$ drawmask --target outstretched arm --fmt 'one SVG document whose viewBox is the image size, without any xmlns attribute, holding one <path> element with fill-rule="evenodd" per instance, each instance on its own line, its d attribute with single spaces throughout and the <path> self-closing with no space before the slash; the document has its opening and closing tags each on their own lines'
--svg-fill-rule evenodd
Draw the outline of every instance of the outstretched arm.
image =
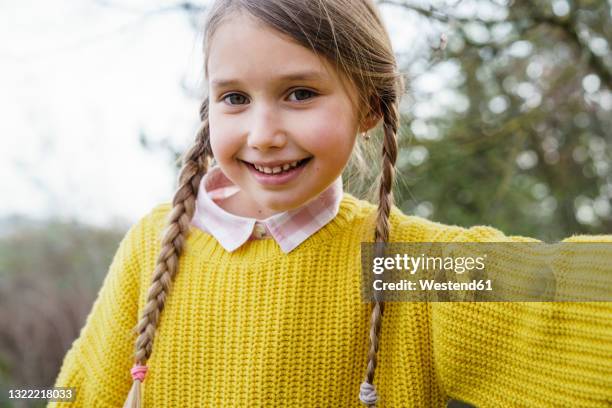
<svg viewBox="0 0 612 408">
<path fill-rule="evenodd" d="M 449 397 L 470 403 L 479 408 L 506 406 L 545 407 L 567 406 L 578 407 L 608 407 L 612 405 L 612 302 L 495 302 L 483 303 L 465 302 L 461 303 L 432 303 L 432 333 L 435 365 L 443 388 Z M 439 233 L 437 241 L 471 242 L 532 242 L 537 240 L 521 237 L 509 237 L 494 228 L 486 227 L 461 228 L 449 226 L 446 239 L 444 230 Z M 560 252 L 554 255 L 553 272 L 559 277 L 571 277 L 576 259 L 592 259 L 591 268 L 601 268 L 605 261 L 595 253 L 588 255 L 593 247 L 586 245 L 566 253 Z M 562 242 L 601 242 L 612 243 L 612 235 L 600 236 L 574 236 Z M 520 266 L 521 255 L 517 253 L 515 258 Z"/>
</svg>

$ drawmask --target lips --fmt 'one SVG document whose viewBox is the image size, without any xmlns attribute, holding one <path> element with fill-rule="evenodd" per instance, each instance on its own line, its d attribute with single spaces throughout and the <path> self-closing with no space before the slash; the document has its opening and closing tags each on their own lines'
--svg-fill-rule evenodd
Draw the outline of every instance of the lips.
<svg viewBox="0 0 612 408">
<path fill-rule="evenodd" d="M 298 179 L 305 170 L 312 157 L 303 160 L 299 160 L 297 167 L 289 167 L 288 170 L 275 173 L 269 173 L 263 172 L 257 169 L 254 164 L 242 161 L 256 182 L 263 186 L 276 189 L 280 188 L 285 185 L 288 185 Z M 267 171 L 271 171 L 269 167 Z"/>
<path fill-rule="evenodd" d="M 246 164 L 250 166 L 259 172 L 263 174 L 273 175 L 278 174 L 289 171 L 295 168 L 300 167 L 309 161 L 313 157 L 309 157 L 304 159 L 289 161 L 281 161 L 262 163 L 257 162 L 251 163 L 252 162 L 242 161 Z"/>
</svg>

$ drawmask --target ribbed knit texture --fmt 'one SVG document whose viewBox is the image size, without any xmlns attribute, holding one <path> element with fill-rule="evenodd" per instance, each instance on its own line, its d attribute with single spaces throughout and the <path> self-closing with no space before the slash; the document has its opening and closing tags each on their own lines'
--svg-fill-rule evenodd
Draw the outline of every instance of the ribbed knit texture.
<svg viewBox="0 0 612 408">
<path fill-rule="evenodd" d="M 361 301 L 360 241 L 372 242 L 376 206 L 345 193 L 338 216 L 289 254 L 284 254 L 273 239 L 251 241 L 232 253 L 226 252 L 213 237 L 193 227 L 180 260 L 179 271 L 162 313 L 143 387 L 144 407 L 361 407 L 357 394 L 365 372 L 371 306 Z M 612 403 L 612 306 L 608 303 L 395 303 L 385 304 L 376 381 L 380 407 L 444 407 L 451 397 L 482 407 L 610 407 Z M 171 204 L 162 204 L 133 226 L 122 241 L 85 325 L 65 358 L 55 385 L 77 387 L 77 400 L 73 403 L 52 403 L 48 406 L 121 407 L 130 388 L 135 336 L 130 333 L 141 313 L 160 243 L 160 235 Z M 494 228 L 480 226 L 467 229 L 404 215 L 394 206 L 391 215 L 391 242 L 480 241 L 526 241 L 524 237 L 507 237 Z M 574 237 L 570 240 L 612 241 L 612 236 Z"/>
</svg>

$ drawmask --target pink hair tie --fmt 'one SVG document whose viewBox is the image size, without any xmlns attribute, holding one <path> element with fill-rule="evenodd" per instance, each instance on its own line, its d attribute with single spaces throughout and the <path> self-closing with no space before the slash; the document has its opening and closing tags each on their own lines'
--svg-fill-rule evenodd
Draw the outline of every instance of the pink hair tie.
<svg viewBox="0 0 612 408">
<path fill-rule="evenodd" d="M 131 368 L 131 373 L 133 380 L 137 380 L 137 379 L 141 382 L 143 382 L 148 368 L 146 365 L 142 365 L 136 364 Z"/>
</svg>

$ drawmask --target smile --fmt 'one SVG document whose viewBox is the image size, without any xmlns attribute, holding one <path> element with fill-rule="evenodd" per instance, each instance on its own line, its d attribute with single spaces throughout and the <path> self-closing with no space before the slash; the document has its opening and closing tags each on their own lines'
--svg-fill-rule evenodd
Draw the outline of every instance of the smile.
<svg viewBox="0 0 612 408">
<path fill-rule="evenodd" d="M 281 185 L 292 181 L 300 175 L 308 163 L 311 161 L 312 157 L 284 164 L 282 166 L 268 167 L 262 166 L 247 162 L 242 161 L 246 166 L 259 184 L 270 185 Z"/>
<path fill-rule="evenodd" d="M 288 163 L 278 165 L 273 167 L 269 167 L 261 165 L 255 163 L 243 162 L 252 166 L 257 170 L 262 173 L 269 174 L 277 174 L 281 173 L 286 172 L 292 169 L 300 166 L 304 164 L 312 158 L 304 159 Z"/>
</svg>

